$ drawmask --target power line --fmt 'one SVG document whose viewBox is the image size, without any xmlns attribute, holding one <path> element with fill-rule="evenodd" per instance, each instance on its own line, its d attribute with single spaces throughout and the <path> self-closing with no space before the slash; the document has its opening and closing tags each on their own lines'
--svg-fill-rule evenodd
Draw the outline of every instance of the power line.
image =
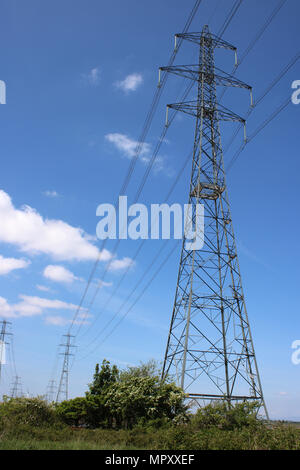
<svg viewBox="0 0 300 470">
<path fill-rule="evenodd" d="M 178 111 L 175 109 L 168 124 L 164 127 L 161 135 L 156 147 L 154 151 L 151 159 L 145 172 L 141 183 L 135 197 L 134 202 L 136 202 L 140 196 L 154 163 L 161 145 L 163 142 L 169 127 L 173 121 Z M 80 325 L 78 330 L 79 332 L 81 328 L 84 320 L 85 315 L 87 315 L 91 308 L 97 296 L 99 291 L 103 284 L 106 275 L 109 270 L 115 254 L 120 243 L 120 239 L 118 239 L 115 244 L 112 258 L 108 262 L 105 269 L 100 281 L 92 298 L 90 302 L 86 312 Z M 224 23 L 221 29 L 221 33 L 220 37 L 222 37 L 231 22 L 242 2 L 242 0 L 237 0 L 226 18 Z M 184 101 L 188 95 L 193 86 L 193 81 L 188 86 L 182 97 L 179 101 Z M 85 334 L 92 328 L 94 322 L 92 322 Z M 180 37 L 179 45 L 181 46 L 183 39 Z M 168 73 L 164 73 L 164 77 L 166 77 Z M 175 56 L 172 60 L 172 64 L 174 62 Z M 178 50 L 177 46 L 174 51 Z"/>
<path fill-rule="evenodd" d="M 225 399 L 230 407 L 233 400 L 257 400 L 266 411 L 245 304 L 230 213 L 230 206 L 227 194 L 221 143 L 220 120 L 243 121 L 239 116 L 227 109 L 225 115 L 218 102 L 216 88 L 218 84 L 214 61 L 215 49 L 217 45 L 235 50 L 234 46 L 221 42 L 219 38 L 212 35 L 206 25 L 200 33 L 196 33 L 194 39 L 199 47 L 199 57 L 198 72 L 190 77 L 197 82 L 198 91 L 196 104 L 184 103 L 180 105 L 182 111 L 192 115 L 195 119 L 195 129 L 193 163 L 189 188 L 189 203 L 193 208 L 191 216 L 191 226 L 197 227 L 197 207 L 200 201 L 205 210 L 207 223 L 202 250 L 189 246 L 183 240 L 176 287 L 176 291 L 166 350 L 162 376 L 163 381 L 171 373 L 180 378 L 177 382 L 185 392 L 189 389 L 189 396 L 198 397 L 211 401 L 212 396 L 220 401 Z M 250 88 L 240 81 L 238 85 L 231 75 L 222 85 Z M 182 66 L 181 74 L 186 76 L 186 71 L 193 72 L 193 66 Z M 204 375 L 209 379 L 208 384 L 198 379 Z M 201 394 L 197 393 L 196 385 L 201 388 Z"/>
<path fill-rule="evenodd" d="M 166 124 L 164 125 L 163 130 L 155 148 L 146 170 L 145 171 L 141 182 L 138 188 L 134 198 L 134 203 L 137 202 L 143 190 L 152 168 L 157 158 L 160 148 L 163 143 L 169 128 L 173 122 L 178 111 L 174 110 L 171 116 Z M 78 330 L 79 331 L 83 323 L 85 317 L 89 312 L 91 308 L 94 303 L 99 291 L 102 286 L 106 276 L 111 266 L 119 245 L 121 241 L 119 237 L 116 242 L 112 252 L 112 255 L 106 266 L 98 285 L 84 315 L 81 323 Z M 185 100 L 193 87 L 193 83 L 190 83 L 187 88 L 184 92 L 180 100 L 183 101 Z M 90 324 L 89 330 L 92 326 Z"/>
<path fill-rule="evenodd" d="M 229 13 L 228 17 L 225 20 L 222 26 L 219 31 L 218 35 L 221 39 L 230 24 L 233 18 L 242 4 L 242 0 L 236 0 L 232 8 Z"/>
<path fill-rule="evenodd" d="M 174 253 L 176 249 L 180 242 L 180 241 L 175 244 L 175 245 L 170 251 L 164 259 L 163 261 L 155 272 L 154 274 L 145 286 L 133 303 L 123 315 L 118 322 L 106 336 L 101 342 L 101 343 L 97 345 L 95 349 L 82 358 L 80 359 L 82 360 L 89 356 L 91 354 L 97 349 L 112 335 L 115 330 L 126 317 L 134 307 L 138 301 L 139 301 L 146 291 L 150 286 L 164 266 Z M 118 315 L 119 311 L 114 315 L 113 319 Z M 127 302 L 127 298 L 123 305 L 122 306 Z M 130 294 L 128 297 L 132 296 Z"/>
<path fill-rule="evenodd" d="M 289 105 L 291 101 L 290 97 L 282 103 L 265 121 L 263 121 L 249 137 L 240 147 L 236 153 L 234 155 L 230 161 L 227 167 L 227 172 L 230 170 L 235 162 L 246 146 L 271 122 Z"/>
<path fill-rule="evenodd" d="M 142 132 L 135 150 L 135 154 L 131 162 L 120 191 L 119 195 L 124 193 L 129 183 L 134 167 L 142 149 L 147 134 L 153 119 L 160 98 L 168 78 L 168 74 L 164 74 L 160 86 L 157 88 L 144 124 Z M 83 293 L 79 303 L 69 327 L 68 332 L 70 334 L 72 328 L 81 310 L 88 291 L 96 272 L 99 263 L 101 259 L 101 255 L 107 241 L 103 239 L 98 257 L 94 264 L 90 274 Z M 185 33 L 189 28 L 193 20 L 202 1 L 203 0 L 196 0 L 194 5 L 185 24 L 183 31 Z M 183 41 L 180 39 L 178 42 L 176 47 L 172 53 L 168 63 L 172 65 Z M 151 165 L 154 164 L 150 162 Z"/>
<path fill-rule="evenodd" d="M 279 114 L 290 102 L 290 98 L 285 102 L 262 123 L 251 135 L 247 141 L 248 144 L 251 141 Z M 120 313 L 121 309 L 125 305 L 145 276 L 146 276 L 150 269 L 150 266 L 154 263 L 151 263 L 147 269 L 142 277 L 126 299 L 113 317 L 105 326 L 102 330 L 100 334 L 105 330 L 116 316 Z M 155 277 L 154 275 L 138 297 L 138 299 L 134 302 L 123 316 L 122 318 L 123 320 L 132 309 L 151 284 Z M 81 359 L 83 359 L 94 352 L 97 348 L 101 346 L 117 327 L 121 323 L 121 319 L 105 339 L 94 349 L 89 353 Z M 235 161 L 240 154 L 245 148 L 246 144 L 244 144 L 239 150 L 239 151 L 235 156 Z M 157 274 L 166 262 L 167 258 L 156 272 Z M 166 245 L 165 243 L 159 253 L 160 255 Z M 230 170 L 234 162 L 228 167 L 227 172 Z M 94 343 L 96 338 L 90 343 L 89 344 Z"/>
<path fill-rule="evenodd" d="M 137 146 L 135 150 L 135 154 L 132 159 L 119 194 L 120 195 L 124 194 L 128 185 L 138 158 L 140 155 L 148 132 L 160 99 L 162 92 L 165 87 L 168 78 L 168 74 L 164 74 L 160 87 L 157 88 L 145 121 Z M 78 316 L 96 271 L 101 258 L 101 254 L 107 241 L 103 240 L 98 257 L 93 267 L 85 288 L 83 294 L 73 318 L 68 331 L 70 333 L 75 321 Z M 193 8 L 184 27 L 183 32 L 186 32 L 189 28 L 196 14 L 199 7 L 203 0 L 196 0 Z M 172 54 L 169 61 L 170 66 L 173 63 L 182 43 L 181 39 L 177 45 Z M 115 204 L 115 208 L 119 205 Z"/>
<path fill-rule="evenodd" d="M 234 76 L 237 70 L 242 63 L 249 54 L 266 30 L 270 25 L 283 6 L 286 2 L 288 0 L 280 0 L 279 4 L 277 5 L 265 22 L 261 28 L 250 43 L 243 53 L 241 57 L 237 62 L 234 67 L 231 73 L 232 76 Z M 220 95 L 219 100 L 221 101 L 225 94 L 227 90 L 228 89 L 224 89 Z"/>
<path fill-rule="evenodd" d="M 285 106 L 281 106 L 279 110 L 276 111 L 276 113 L 274 113 L 260 126 L 259 127 L 251 137 L 247 140 L 247 143 L 249 143 L 258 133 L 259 132 L 265 127 L 267 126 L 269 122 L 271 122 L 288 103 L 286 103 Z M 236 2 L 236 6 L 240 7 L 241 2 Z M 105 339 L 104 341 L 113 333 L 111 332 Z M 249 53 L 249 46 L 245 52 L 248 51 L 246 55 Z M 113 331 L 118 326 L 120 322 L 114 327 Z M 243 56 L 243 58 L 239 63 L 240 66 L 240 64 L 244 58 Z M 143 294 L 145 292 L 146 288 L 143 290 Z M 131 310 L 135 304 L 129 309 Z M 140 298 L 142 294 L 137 298 L 140 299 Z M 128 310 L 125 315 L 125 317 L 128 313 Z M 275 85 L 274 80 L 273 85 L 274 87 Z M 282 6 L 285 2 L 282 2 Z M 255 103 L 258 104 L 258 101 Z M 228 27 L 228 23 L 226 27 Z M 253 46 L 251 48 L 255 46 L 253 44 Z M 260 98 L 263 99 L 263 98 L 264 97 Z M 137 302 L 136 300 L 135 303 Z"/>
<path fill-rule="evenodd" d="M 166 203 L 169 199 L 174 190 L 178 183 L 187 165 L 190 161 L 192 153 L 189 153 L 178 173 L 176 177 L 163 202 Z M 126 277 L 132 266 L 128 266 L 126 270 L 123 274 L 115 288 L 106 302 L 101 311 L 106 310 L 106 309 L 110 302 L 116 294 L 120 286 Z M 132 258 L 133 263 L 134 262 L 144 247 L 147 240 L 142 240 L 138 248 Z M 151 262 L 151 267 L 154 263 L 154 261 L 157 257 L 157 254 Z M 82 336 L 86 334 L 88 330 L 86 330 Z M 160 249 L 159 252 L 160 254 Z"/>
<path fill-rule="evenodd" d="M 242 2 L 243 1 L 236 1 L 231 10 L 222 27 L 219 34 L 223 35 L 233 18 L 236 13 Z M 94 326 L 96 319 L 85 332 L 85 334 Z M 114 294 L 120 285 L 125 276 L 124 275 L 117 287 L 114 291 Z M 141 245 L 136 252 L 136 256 L 138 255 L 141 249 Z M 138 190 L 137 194 L 136 201 L 138 196 L 139 197 L 140 193 Z M 144 183 L 142 180 L 142 183 L 141 188 L 143 188 Z M 125 275 L 128 273 L 129 269 L 128 268 L 125 274 Z M 101 280 L 101 286 L 103 282 L 103 277 Z M 118 247 L 119 241 L 119 239 L 116 244 Z M 113 296 L 110 296 L 108 304 L 112 297 Z M 185 98 L 184 98 L 180 101 L 184 101 Z M 148 270 L 146 270 L 147 274 Z M 99 283 L 99 287 L 100 289 L 100 285 Z M 106 269 L 105 274 L 107 271 Z"/>
<path fill-rule="evenodd" d="M 254 104 L 249 110 L 245 118 L 247 120 L 256 108 L 270 92 L 279 82 L 300 58 L 300 53 L 299 51 L 283 69 L 279 74 L 263 92 L 254 102 Z M 238 127 L 224 149 L 224 154 L 227 152 L 234 141 L 239 132 L 243 126 L 244 125 L 239 125 Z"/>
<path fill-rule="evenodd" d="M 269 26 L 272 22 L 281 9 L 287 1 L 288 0 L 280 0 L 279 3 L 272 12 L 270 16 L 265 23 L 258 32 L 257 34 L 249 45 L 246 49 L 238 62 L 238 65 L 242 65 L 241 64 L 250 52 Z"/>
<path fill-rule="evenodd" d="M 148 176 L 154 162 L 159 149 L 160 145 L 164 138 L 167 130 L 167 125 L 162 134 L 158 143 L 158 146 L 154 152 L 149 166 L 144 175 L 141 185 L 136 194 L 135 200 L 136 202 L 140 195 Z M 236 1 L 225 20 L 221 29 L 220 35 L 222 36 L 225 32 L 231 22 L 242 2 L 242 0 Z M 96 291 L 87 310 L 88 313 L 93 304 L 99 290 L 103 284 L 104 279 L 107 272 L 112 261 L 109 261 Z M 180 101 L 184 101 L 186 98 L 193 85 L 193 82 L 187 89 L 184 95 Z M 85 332 L 86 335 L 94 325 L 98 318 L 96 318 Z M 115 253 L 118 246 L 121 240 L 117 240 L 116 245 L 114 252 Z M 176 110 L 171 119 L 170 125 L 176 114 L 177 110 Z M 83 319 L 79 327 L 78 333 L 83 323 Z M 141 247 L 137 250 L 136 257 L 141 249 Z M 125 274 L 126 275 L 130 269 L 128 268 Z M 117 287 L 119 287 L 120 281 Z M 121 279 L 123 280 L 125 276 Z M 110 302 L 111 296 L 109 300 Z"/>
</svg>

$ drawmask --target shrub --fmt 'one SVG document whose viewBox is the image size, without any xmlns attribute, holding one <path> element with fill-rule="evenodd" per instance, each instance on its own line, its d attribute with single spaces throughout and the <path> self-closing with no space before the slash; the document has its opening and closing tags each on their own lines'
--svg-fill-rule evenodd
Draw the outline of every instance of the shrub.
<svg viewBox="0 0 300 470">
<path fill-rule="evenodd" d="M 66 401 L 64 401 L 56 405 L 55 409 L 57 414 L 62 420 L 66 424 L 74 426 L 78 426 L 85 423 L 87 414 L 86 407 L 86 399 L 83 397 L 79 397 Z"/>
<path fill-rule="evenodd" d="M 217 427 L 221 429 L 227 430 L 240 429 L 244 427 L 255 427 L 260 426 L 262 422 L 257 418 L 258 402 L 251 402 L 253 403 L 246 402 L 238 403 L 234 405 L 230 405 L 224 401 L 221 403 L 214 403 L 198 409 L 196 413 L 192 418 L 192 422 L 198 429 L 206 429 L 212 427 Z"/>
<path fill-rule="evenodd" d="M 29 425 L 35 427 L 60 425 L 60 421 L 55 411 L 54 406 L 49 404 L 41 398 L 37 397 L 38 398 L 5 398 L 3 402 L 0 405 L 0 419 L 1 427 L 4 428 L 20 425 Z"/>
</svg>

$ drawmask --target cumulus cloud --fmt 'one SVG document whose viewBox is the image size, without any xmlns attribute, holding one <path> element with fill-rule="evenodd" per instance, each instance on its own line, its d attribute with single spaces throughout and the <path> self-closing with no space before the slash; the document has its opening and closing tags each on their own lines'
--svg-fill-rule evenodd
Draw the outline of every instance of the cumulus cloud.
<svg viewBox="0 0 300 470">
<path fill-rule="evenodd" d="M 127 135 L 119 133 L 110 133 L 105 136 L 106 140 L 111 143 L 121 152 L 128 158 L 133 158 L 136 154 L 137 147 L 139 146 L 139 142 L 130 138 Z M 150 144 L 144 143 L 140 153 L 142 161 L 147 162 L 149 161 L 149 154 L 151 150 Z"/>
<path fill-rule="evenodd" d="M 109 268 L 110 271 L 116 271 L 125 269 L 134 265 L 134 263 L 132 259 L 128 257 L 124 257 L 123 259 L 116 259 L 111 262 Z"/>
<path fill-rule="evenodd" d="M 0 316 L 6 318 L 12 318 L 16 316 L 16 315 L 12 308 L 8 303 L 6 299 L 0 296 Z"/>
<path fill-rule="evenodd" d="M 56 265 L 48 265 L 44 270 L 42 275 L 46 278 L 56 282 L 69 283 L 71 283 L 77 280 L 79 280 L 79 278 L 75 276 L 72 272 L 62 266 Z"/>
<path fill-rule="evenodd" d="M 59 300 L 53 300 L 35 296 L 19 295 L 20 301 L 14 304 L 9 304 L 6 298 L 0 297 L 0 316 L 8 318 L 29 317 L 38 315 L 42 315 L 45 311 L 54 309 L 55 310 L 66 310 L 73 311 L 77 310 L 78 306 L 71 303 L 69 303 Z"/>
<path fill-rule="evenodd" d="M 85 81 L 86 82 L 94 86 L 98 85 L 100 83 L 101 73 L 100 68 L 98 67 L 93 67 L 87 74 L 83 74 L 82 77 Z"/>
<path fill-rule="evenodd" d="M 143 83 L 143 78 L 141 74 L 139 73 L 134 73 L 125 77 L 125 79 L 121 81 L 117 81 L 115 84 L 116 87 L 120 89 L 126 93 L 133 91 L 136 91 L 139 86 Z"/>
<path fill-rule="evenodd" d="M 145 142 L 141 148 L 139 142 L 129 137 L 128 135 L 120 133 L 110 133 L 105 135 L 105 139 L 109 142 L 114 145 L 117 150 L 123 154 L 121 155 L 131 159 L 136 156 L 138 150 L 139 155 L 139 159 L 142 163 L 146 165 L 150 162 L 151 154 L 152 149 L 149 143 Z M 164 171 L 167 176 L 172 176 L 171 170 L 165 166 L 165 156 L 159 155 L 154 159 L 153 169 L 155 173 L 159 172 Z"/>
<path fill-rule="evenodd" d="M 0 275 L 4 275 L 9 273 L 12 271 L 19 269 L 23 269 L 29 266 L 30 262 L 30 261 L 22 259 L 8 258 L 6 258 L 1 255 L 0 256 Z"/>
<path fill-rule="evenodd" d="M 24 206 L 19 209 L 15 208 L 9 195 L 0 189 L 0 242 L 4 242 L 15 245 L 23 252 L 34 254 L 47 254 L 58 260 L 95 260 L 99 253 L 98 249 L 90 242 L 90 238 L 82 229 L 69 225 L 61 220 L 45 219 L 36 211 L 32 208 L 28 206 Z M 101 253 L 101 260 L 105 261 L 110 259 L 110 253 L 106 250 Z"/>
</svg>

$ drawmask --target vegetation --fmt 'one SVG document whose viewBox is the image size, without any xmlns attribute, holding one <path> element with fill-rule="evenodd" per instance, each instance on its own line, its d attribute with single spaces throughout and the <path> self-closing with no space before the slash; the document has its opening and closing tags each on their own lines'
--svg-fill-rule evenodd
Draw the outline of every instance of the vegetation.
<svg viewBox="0 0 300 470">
<path fill-rule="evenodd" d="M 115 365 L 111 367 L 108 361 L 103 361 L 101 369 L 97 363 L 93 380 L 85 397 L 77 398 L 60 403 L 56 409 L 57 413 L 66 424 L 76 426 L 80 425 L 90 428 L 100 427 L 104 428 L 125 429 L 154 420 L 158 423 L 169 422 L 185 418 L 187 410 L 183 403 L 184 399 L 184 394 L 180 388 L 171 383 L 161 382 L 159 372 L 153 362 L 137 367 L 132 367 L 120 372 Z"/>
<path fill-rule="evenodd" d="M 93 379 L 84 397 L 79 397 L 56 405 L 47 403 L 42 398 L 30 398 L 4 399 L 0 406 L 0 449 L 77 449 L 134 450 L 140 449 L 163 450 L 254 449 L 300 449 L 300 428 L 282 423 L 265 424 L 255 416 L 257 404 L 241 403 L 229 408 L 225 402 L 200 408 L 195 414 L 191 414 L 184 404 L 183 390 L 168 382 L 161 383 L 159 372 L 153 362 L 119 372 L 116 366 L 110 366 L 109 362 L 103 361 L 102 366 L 97 365 Z"/>
</svg>

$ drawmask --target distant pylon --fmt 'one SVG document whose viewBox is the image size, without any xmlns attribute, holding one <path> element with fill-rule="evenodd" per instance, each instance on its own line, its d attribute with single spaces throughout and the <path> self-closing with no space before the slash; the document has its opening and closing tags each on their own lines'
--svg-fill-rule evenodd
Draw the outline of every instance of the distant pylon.
<svg viewBox="0 0 300 470">
<path fill-rule="evenodd" d="M 55 392 L 57 388 L 55 380 L 50 380 L 50 381 L 47 388 L 46 399 L 49 403 L 53 402 L 55 398 Z"/>
<path fill-rule="evenodd" d="M 76 346 L 71 344 L 71 338 L 74 338 L 74 335 L 67 334 L 62 336 L 66 338 L 66 342 L 64 344 L 60 344 L 60 346 L 65 348 L 64 352 L 60 353 L 60 355 L 63 355 L 63 363 L 60 381 L 58 389 L 56 398 L 56 402 L 64 400 L 68 400 L 69 375 L 69 357 L 75 355 L 69 351 Z"/>
<path fill-rule="evenodd" d="M 12 388 L 10 393 L 10 397 L 13 398 L 18 398 L 23 396 L 22 386 L 21 382 L 21 378 L 18 376 L 16 376 L 14 381 L 12 385 Z"/>
<path fill-rule="evenodd" d="M 168 107 L 194 116 L 196 125 L 189 196 L 189 204 L 193 207 L 190 224 L 196 228 L 197 214 L 196 208 L 198 204 L 204 205 L 205 223 L 204 245 L 202 249 L 191 249 L 184 238 L 182 247 L 174 305 L 163 367 L 163 377 L 170 374 L 186 392 L 190 399 L 206 402 L 213 400 L 225 400 L 229 404 L 241 401 L 257 401 L 262 412 L 268 417 L 258 370 L 243 291 L 227 191 L 221 142 L 220 121 L 235 121 L 245 123 L 244 119 L 219 104 L 217 100 L 216 87 L 220 85 L 244 88 L 250 90 L 252 103 L 252 88 L 214 66 L 214 48 L 225 48 L 236 52 L 236 48 L 210 32 L 206 25 L 201 33 L 189 33 L 176 35 L 181 38 L 197 44 L 199 48 L 199 62 L 195 65 L 164 67 L 163 70 L 194 80 L 197 84 L 197 100 L 169 105 Z"/>
</svg>

